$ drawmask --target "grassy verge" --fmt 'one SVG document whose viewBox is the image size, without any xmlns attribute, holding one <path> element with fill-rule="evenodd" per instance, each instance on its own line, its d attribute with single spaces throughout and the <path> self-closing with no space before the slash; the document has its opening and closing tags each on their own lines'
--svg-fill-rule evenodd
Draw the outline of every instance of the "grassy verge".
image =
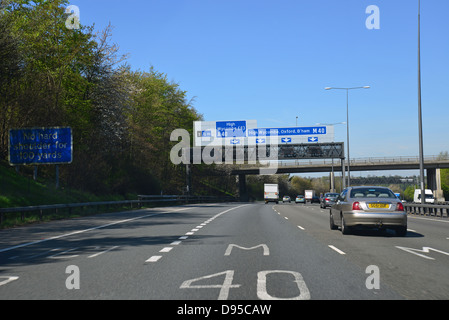
<svg viewBox="0 0 449 320">
<path fill-rule="evenodd" d="M 0 163 L 0 208 L 17 207 L 22 207 L 38 205 L 60 204 L 86 202 L 133 200 L 137 199 L 137 195 L 130 194 L 126 196 L 118 195 L 109 195 L 99 196 L 90 193 L 68 188 L 62 188 L 56 189 L 53 181 L 33 180 L 31 176 L 19 173 L 13 168 L 4 163 Z M 69 211 L 65 209 L 52 212 L 47 212 L 41 217 L 38 212 L 22 214 L 18 213 L 8 213 L 3 215 L 3 222 L 0 226 L 0 228 L 8 228 L 25 224 L 56 219 L 69 218 L 85 215 L 94 214 L 106 210 L 110 211 L 127 210 L 132 207 L 122 206 L 74 208 Z"/>
</svg>

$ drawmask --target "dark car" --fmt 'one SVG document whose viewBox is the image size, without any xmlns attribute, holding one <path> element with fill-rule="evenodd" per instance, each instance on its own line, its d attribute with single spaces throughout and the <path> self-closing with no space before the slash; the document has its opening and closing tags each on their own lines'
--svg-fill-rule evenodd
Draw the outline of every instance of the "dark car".
<svg viewBox="0 0 449 320">
<path fill-rule="evenodd" d="M 325 209 L 326 208 L 332 206 L 335 202 L 337 198 L 339 195 L 339 193 L 325 193 L 320 202 L 320 207 Z"/>
</svg>

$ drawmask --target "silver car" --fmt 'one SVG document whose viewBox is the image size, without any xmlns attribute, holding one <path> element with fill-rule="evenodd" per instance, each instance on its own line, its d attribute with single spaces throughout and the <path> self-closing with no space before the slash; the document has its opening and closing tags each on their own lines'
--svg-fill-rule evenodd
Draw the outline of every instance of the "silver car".
<svg viewBox="0 0 449 320">
<path fill-rule="evenodd" d="M 356 226 L 361 226 L 383 228 L 393 228 L 398 236 L 405 236 L 407 232 L 407 216 L 402 203 L 389 188 L 374 186 L 361 186 L 359 187 L 348 187 L 338 196 L 335 204 L 331 206 L 330 213 L 330 229 L 335 230 L 340 227 L 342 234 L 349 234 L 350 228 Z"/>
<path fill-rule="evenodd" d="M 323 197 L 320 200 L 320 207 L 326 209 L 324 208 L 329 207 L 333 205 L 339 195 L 338 193 L 325 193 Z"/>
</svg>

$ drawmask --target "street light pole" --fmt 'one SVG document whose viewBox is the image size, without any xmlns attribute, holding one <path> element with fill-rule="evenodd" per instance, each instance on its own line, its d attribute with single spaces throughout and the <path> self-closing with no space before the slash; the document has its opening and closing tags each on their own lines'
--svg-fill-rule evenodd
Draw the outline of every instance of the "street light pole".
<svg viewBox="0 0 449 320">
<path fill-rule="evenodd" d="M 330 184 L 331 184 L 330 188 L 330 192 L 336 192 L 335 186 L 334 171 L 334 159 L 332 156 L 332 162 Z M 316 125 L 320 125 L 333 126 L 339 124 L 346 124 L 346 122 L 340 122 L 336 123 L 316 123 Z M 342 179 L 344 179 L 343 176 Z"/>
<path fill-rule="evenodd" d="M 326 87 L 325 90 L 338 89 L 342 90 L 346 90 L 347 110 L 346 109 L 347 113 L 347 168 L 348 172 L 347 187 L 351 186 L 350 185 L 350 158 L 349 137 L 349 90 L 358 89 L 368 89 L 371 87 L 369 86 L 363 86 L 361 87 L 340 88 L 334 87 Z"/>
<path fill-rule="evenodd" d="M 420 46 L 420 0 L 418 0 L 418 114 L 419 136 L 419 157 L 420 177 L 421 183 L 420 187 L 421 191 L 421 203 L 424 204 L 425 202 L 425 195 L 424 174 L 423 145 L 422 122 L 422 117 L 421 94 L 421 69 Z"/>
</svg>

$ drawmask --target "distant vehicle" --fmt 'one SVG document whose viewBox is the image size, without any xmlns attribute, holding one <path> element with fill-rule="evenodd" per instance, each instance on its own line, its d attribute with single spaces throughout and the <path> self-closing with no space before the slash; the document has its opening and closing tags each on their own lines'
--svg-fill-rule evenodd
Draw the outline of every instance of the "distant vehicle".
<svg viewBox="0 0 449 320">
<path fill-rule="evenodd" d="M 371 187 L 364 186 L 362 187 L 348 187 L 338 196 L 335 204 L 331 206 L 330 213 L 330 228 L 334 230 L 340 227 L 342 234 L 348 234 L 351 227 L 360 226 L 379 228 L 393 228 L 398 236 L 405 236 L 407 232 L 407 214 L 402 203 L 389 188 L 373 186 Z"/>
<path fill-rule="evenodd" d="M 298 195 L 295 200 L 295 203 L 301 203 L 305 204 L 305 197 L 302 195 Z"/>
<path fill-rule="evenodd" d="M 429 189 L 425 189 L 425 203 L 434 203 L 435 201 L 434 196 L 431 190 Z M 421 189 L 415 189 L 414 192 L 414 202 L 417 203 L 421 203 Z"/>
<path fill-rule="evenodd" d="M 326 208 L 331 206 L 335 203 L 336 199 L 339 195 L 338 193 L 325 193 L 323 197 L 321 198 L 320 203 L 320 207 L 325 209 Z"/>
<path fill-rule="evenodd" d="M 278 205 L 279 201 L 279 188 L 278 184 L 264 184 L 264 200 L 266 205 L 269 202 L 276 202 Z"/>
<path fill-rule="evenodd" d="M 283 198 L 283 202 L 287 202 L 291 203 L 291 198 L 288 196 L 284 196 Z"/>
<path fill-rule="evenodd" d="M 308 201 L 312 202 L 313 198 L 315 195 L 315 190 L 306 190 L 304 191 L 305 195 L 305 198 L 306 202 Z"/>
<path fill-rule="evenodd" d="M 402 197 L 400 193 L 395 193 L 395 194 L 398 198 L 399 199 L 404 203 L 406 203 L 406 200 L 402 199 Z"/>
</svg>

